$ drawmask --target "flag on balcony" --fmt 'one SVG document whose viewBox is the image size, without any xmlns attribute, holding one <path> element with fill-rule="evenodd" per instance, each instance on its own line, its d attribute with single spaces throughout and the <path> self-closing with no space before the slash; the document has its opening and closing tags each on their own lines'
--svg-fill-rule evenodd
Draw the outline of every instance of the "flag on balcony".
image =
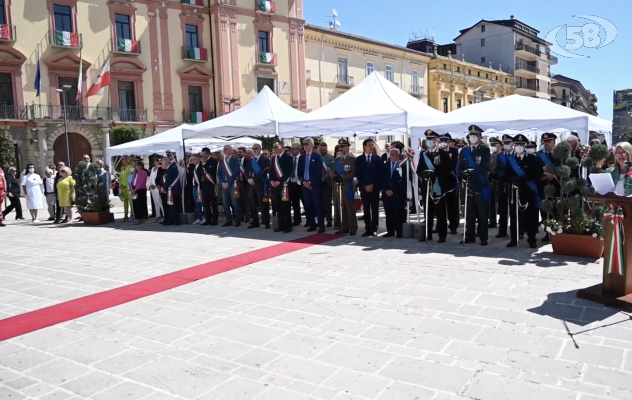
<svg viewBox="0 0 632 400">
<path fill-rule="evenodd" d="M 208 120 L 208 113 L 204 112 L 191 112 L 191 123 L 200 123 Z"/>
<path fill-rule="evenodd" d="M 110 59 L 108 59 L 104 65 L 99 75 L 88 91 L 86 97 L 92 96 L 96 94 L 103 95 L 103 88 L 110 85 Z"/>
<path fill-rule="evenodd" d="M 129 39 L 118 39 L 117 42 L 117 50 L 122 52 L 133 53 L 138 53 L 138 41 L 134 41 Z"/>
<path fill-rule="evenodd" d="M 40 60 L 39 47 L 38 47 L 37 51 L 37 55 L 36 74 L 34 84 L 34 88 L 36 92 L 36 97 L 39 97 L 41 92 L 41 73 Z"/>
<path fill-rule="evenodd" d="M 275 62 L 275 54 L 273 53 L 267 53 L 263 52 L 261 53 L 260 54 L 260 62 L 266 64 L 274 64 Z"/>
<path fill-rule="evenodd" d="M 76 101 L 79 103 L 82 95 L 83 77 L 83 67 L 82 52 L 80 49 L 80 60 L 79 73 L 78 77 Z"/>
<path fill-rule="evenodd" d="M 63 31 L 55 31 L 56 36 L 55 41 L 56 45 L 62 46 L 79 47 L 79 34 L 71 32 Z"/>
<path fill-rule="evenodd" d="M 187 50 L 187 58 L 195 60 L 206 60 L 206 52 L 204 48 L 192 47 L 188 47 Z"/>
<path fill-rule="evenodd" d="M 7 24 L 2 24 L 4 25 L 0 25 L 0 39 L 4 39 L 7 40 L 11 39 L 11 26 Z"/>
<path fill-rule="evenodd" d="M 259 0 L 259 10 L 270 13 L 274 13 L 275 11 L 275 3 L 271 1 L 263 0 Z"/>
<path fill-rule="evenodd" d="M 182 0 L 182 3 L 187 4 L 199 6 L 202 6 L 202 0 Z"/>
</svg>

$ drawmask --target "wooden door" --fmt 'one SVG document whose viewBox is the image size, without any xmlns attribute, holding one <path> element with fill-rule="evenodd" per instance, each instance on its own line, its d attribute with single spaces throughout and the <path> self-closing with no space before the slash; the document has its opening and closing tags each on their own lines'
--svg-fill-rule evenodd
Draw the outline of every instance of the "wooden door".
<svg viewBox="0 0 632 400">
<path fill-rule="evenodd" d="M 75 166 L 82 161 L 82 157 L 85 153 L 92 157 L 91 146 L 88 140 L 80 134 L 73 132 L 68 132 L 68 141 L 70 152 L 70 165 L 68 165 L 68 154 L 66 148 L 66 138 L 65 134 L 60 135 L 55 141 L 53 146 L 54 154 L 54 161 L 56 165 L 60 161 L 65 163 L 74 171 Z"/>
</svg>

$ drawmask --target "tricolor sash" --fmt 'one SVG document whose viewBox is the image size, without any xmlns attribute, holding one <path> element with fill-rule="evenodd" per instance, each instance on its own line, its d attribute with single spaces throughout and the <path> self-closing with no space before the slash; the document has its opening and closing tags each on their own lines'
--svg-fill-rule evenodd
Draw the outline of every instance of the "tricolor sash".
<svg viewBox="0 0 632 400">
<path fill-rule="evenodd" d="M 435 167 L 433 163 L 429 158 L 426 151 L 423 154 L 424 160 L 428 170 L 432 171 L 433 172 L 435 171 Z M 437 178 L 435 176 L 435 180 L 433 184 L 433 193 L 437 196 L 441 196 L 442 192 L 441 187 Z"/>
<path fill-rule="evenodd" d="M 353 180 L 346 180 L 345 182 L 347 185 L 347 191 L 346 195 L 349 201 L 352 202 L 354 201 L 354 189 Z M 337 171 L 341 177 L 343 176 L 345 172 L 340 161 L 340 159 L 336 159 L 335 164 Z"/>
<path fill-rule="evenodd" d="M 481 194 L 484 199 L 489 200 L 491 197 L 491 191 L 489 187 L 489 183 L 487 178 L 483 174 L 479 173 L 480 174 L 474 174 L 479 180 L 483 185 L 483 190 Z M 465 158 L 468 163 L 469 169 L 476 169 L 477 165 L 475 161 L 472 153 L 469 148 L 465 147 L 461 151 Z"/>
<path fill-rule="evenodd" d="M 281 167 L 280 162 L 279 160 L 280 156 L 276 155 L 274 157 L 274 168 L 278 178 L 280 179 L 283 175 L 283 171 Z M 283 185 L 281 195 L 281 200 L 284 201 L 290 201 L 289 195 L 289 191 L 288 187 L 287 182 L 284 182 Z"/>
<path fill-rule="evenodd" d="M 203 163 L 202 168 L 204 172 L 204 176 L 213 186 L 217 186 L 215 182 L 208 172 L 207 171 Z"/>
<path fill-rule="evenodd" d="M 267 203 L 269 196 L 269 179 L 267 173 L 266 173 L 262 180 L 263 186 L 264 197 L 263 201 Z M 258 160 L 251 160 L 251 165 L 255 174 L 258 175 L 262 172 L 261 168 L 258 164 Z"/>
<path fill-rule="evenodd" d="M 625 218 L 622 208 L 618 206 L 610 206 L 609 210 L 604 215 L 605 225 L 604 230 L 611 230 L 611 240 L 604 256 L 607 267 L 607 273 L 611 274 L 615 273 L 625 277 L 625 268 L 623 247 L 625 242 L 624 233 L 623 221 Z"/>
<path fill-rule="evenodd" d="M 223 167 L 226 174 L 229 178 L 233 178 L 233 173 L 228 164 L 227 158 L 225 157 L 222 162 Z M 240 191 L 239 186 L 236 182 L 233 182 L 234 197 L 236 198 L 240 198 Z M 242 168 L 240 164 L 240 172 Z"/>
<path fill-rule="evenodd" d="M 519 165 L 517 160 L 514 156 L 510 156 L 508 159 L 511 166 L 514 171 L 518 176 L 522 178 L 526 176 L 526 174 L 523 169 Z M 535 194 L 535 198 L 536 206 L 539 209 L 541 199 L 540 198 L 539 193 L 535 184 L 532 180 L 528 182 L 526 182 L 526 186 Z"/>
</svg>

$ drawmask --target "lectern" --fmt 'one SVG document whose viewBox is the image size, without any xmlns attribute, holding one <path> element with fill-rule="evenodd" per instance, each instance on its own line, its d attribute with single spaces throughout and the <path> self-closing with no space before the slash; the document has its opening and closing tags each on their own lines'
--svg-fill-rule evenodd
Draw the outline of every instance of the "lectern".
<svg viewBox="0 0 632 400">
<path fill-rule="evenodd" d="M 605 195 L 594 194 L 586 196 L 586 199 L 609 206 L 620 207 L 623 211 L 624 216 L 622 238 L 623 236 L 622 251 L 623 257 L 620 270 L 611 268 L 611 258 L 614 254 L 610 251 L 613 239 L 612 220 L 604 220 L 604 235 L 605 247 L 603 265 L 603 274 L 602 283 L 597 285 L 580 290 L 576 295 L 580 298 L 623 309 L 627 311 L 632 311 L 632 198 L 617 195 L 613 192 Z"/>
</svg>

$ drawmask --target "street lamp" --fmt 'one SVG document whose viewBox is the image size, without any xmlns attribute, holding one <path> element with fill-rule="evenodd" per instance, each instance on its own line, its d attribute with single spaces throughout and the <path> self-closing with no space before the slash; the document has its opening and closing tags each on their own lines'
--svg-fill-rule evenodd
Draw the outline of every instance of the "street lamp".
<svg viewBox="0 0 632 400">
<path fill-rule="evenodd" d="M 67 102 L 66 95 L 69 89 L 73 87 L 70 85 L 63 85 L 61 89 L 56 89 L 56 91 L 62 94 L 63 110 L 64 128 L 64 132 L 66 141 L 67 159 L 67 166 L 70 167 L 71 165 L 69 145 L 68 131 L 67 126 Z"/>
<path fill-rule="evenodd" d="M 236 98 L 232 98 L 229 100 L 223 100 L 223 103 L 226 105 L 228 105 L 229 111 L 230 112 L 232 112 L 231 107 L 231 105 L 238 101 L 238 99 Z"/>
</svg>

